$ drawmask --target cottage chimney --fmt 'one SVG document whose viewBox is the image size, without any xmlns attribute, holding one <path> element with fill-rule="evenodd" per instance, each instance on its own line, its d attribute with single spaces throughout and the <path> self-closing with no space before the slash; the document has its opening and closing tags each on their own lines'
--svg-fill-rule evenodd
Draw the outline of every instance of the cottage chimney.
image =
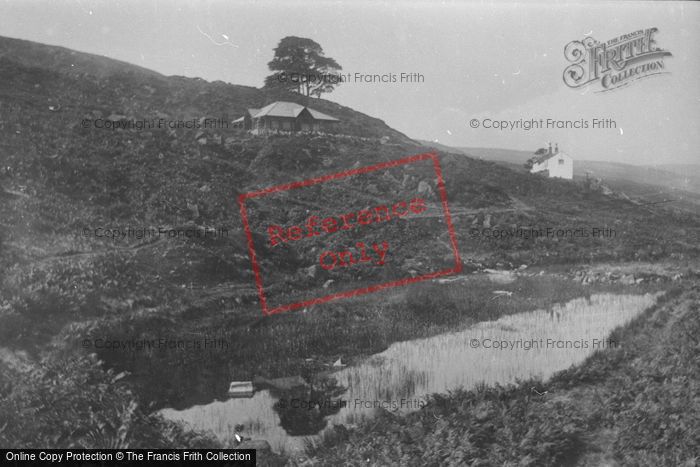
<svg viewBox="0 0 700 467">
<path fill-rule="evenodd" d="M 556 143 L 555 146 L 555 154 L 559 152 L 558 147 L 558 143 Z"/>
<path fill-rule="evenodd" d="M 552 155 L 552 147 L 551 143 L 548 143 L 548 155 Z"/>
</svg>

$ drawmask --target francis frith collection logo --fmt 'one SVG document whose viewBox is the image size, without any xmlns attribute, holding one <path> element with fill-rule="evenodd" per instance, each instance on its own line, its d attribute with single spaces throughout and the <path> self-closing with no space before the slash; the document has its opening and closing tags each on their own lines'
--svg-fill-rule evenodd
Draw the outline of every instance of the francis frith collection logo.
<svg viewBox="0 0 700 467">
<path fill-rule="evenodd" d="M 664 58 L 673 54 L 657 46 L 655 35 L 659 30 L 655 27 L 636 31 L 613 38 L 605 42 L 600 42 L 589 36 L 581 40 L 576 40 L 567 44 L 564 49 L 564 54 L 570 65 L 564 70 L 563 79 L 565 84 L 573 89 L 598 82 L 602 88 L 598 92 L 608 91 L 626 86 L 640 79 L 663 73 L 667 73 Z"/>
</svg>

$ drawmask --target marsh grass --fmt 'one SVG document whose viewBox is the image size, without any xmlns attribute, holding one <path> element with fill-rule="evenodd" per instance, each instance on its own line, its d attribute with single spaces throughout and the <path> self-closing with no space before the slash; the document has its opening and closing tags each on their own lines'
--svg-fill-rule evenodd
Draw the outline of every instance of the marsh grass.
<svg viewBox="0 0 700 467">
<path fill-rule="evenodd" d="M 342 464 L 349 455 L 361 456 L 368 465 L 516 465 L 549 466 L 580 464 L 597 465 L 614 462 L 624 465 L 694 465 L 697 461 L 700 427 L 700 409 L 694 401 L 700 389 L 696 373 L 700 352 L 697 336 L 700 331 L 697 306 L 700 301 L 700 289 L 675 289 L 627 325 L 614 331 L 612 337 L 626 345 L 596 352 L 582 364 L 559 373 L 545 383 L 537 378 L 503 386 L 480 385 L 473 389 L 433 395 L 424 409 L 406 416 L 397 416 L 387 412 L 357 429 L 352 429 L 342 438 L 329 434 L 322 444 L 309 447 L 307 453 L 316 464 Z"/>
<path fill-rule="evenodd" d="M 474 275 L 462 281 L 446 283 L 424 283 L 388 292 L 385 296 L 369 295 L 313 308 L 306 312 L 292 312 L 261 319 L 256 308 L 224 315 L 208 312 L 180 314 L 171 312 L 133 313 L 97 322 L 78 333 L 95 338 L 107 336 L 111 339 L 152 339 L 160 336 L 177 337 L 195 336 L 224 339 L 230 348 L 213 352 L 153 351 L 138 355 L 121 351 L 100 351 L 99 355 L 108 367 L 133 372 L 132 381 L 139 385 L 143 399 L 158 408 L 168 406 L 179 408 L 205 403 L 223 395 L 231 380 L 250 380 L 255 376 L 276 377 L 328 370 L 328 365 L 340 357 L 348 364 L 382 351 L 395 342 L 424 337 L 461 329 L 480 321 L 496 319 L 501 316 L 548 307 L 597 292 L 619 292 L 623 287 L 612 284 L 587 287 L 565 279 L 547 276 L 521 277 L 511 284 L 494 284 L 482 276 Z M 496 288 L 512 291 L 513 295 L 507 298 L 493 298 Z M 78 343 L 79 337 L 66 336 L 66 340 Z M 632 288 L 640 293 L 649 289 L 645 286 Z"/>
</svg>

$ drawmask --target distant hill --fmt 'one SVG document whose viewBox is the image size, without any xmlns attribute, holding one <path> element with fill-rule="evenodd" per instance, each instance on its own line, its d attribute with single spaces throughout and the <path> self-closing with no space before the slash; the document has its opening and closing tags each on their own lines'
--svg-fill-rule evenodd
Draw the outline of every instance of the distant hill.
<svg viewBox="0 0 700 467">
<path fill-rule="evenodd" d="M 662 164 L 655 166 L 641 166 L 614 162 L 579 160 L 575 158 L 574 169 L 574 177 L 579 179 L 584 178 L 588 174 L 593 177 L 602 179 L 606 183 L 615 185 L 623 183 L 658 186 L 668 190 L 678 190 L 693 193 L 700 194 L 700 165 L 686 164 Z M 491 148 L 450 147 L 427 141 L 422 143 L 444 150 L 449 150 L 480 159 L 496 162 L 517 170 L 524 170 L 523 164 L 532 156 L 531 152 L 518 150 Z"/>
<path fill-rule="evenodd" d="M 648 165 L 648 167 L 685 176 L 690 176 L 696 178 L 700 177 L 700 163 L 698 164 L 662 164 Z"/>
<path fill-rule="evenodd" d="M 533 154 L 527 151 L 495 148 L 452 147 L 438 143 L 426 140 L 420 140 L 423 144 L 445 151 L 463 154 L 473 158 L 507 164 L 510 166 L 522 166 Z"/>
<path fill-rule="evenodd" d="M 649 185 L 655 185 L 672 189 L 700 193 L 700 171 L 674 172 L 668 170 L 667 166 L 651 167 L 611 162 L 595 161 L 575 161 L 575 176 L 583 177 L 587 172 L 594 176 L 609 181 L 625 181 Z"/>
</svg>

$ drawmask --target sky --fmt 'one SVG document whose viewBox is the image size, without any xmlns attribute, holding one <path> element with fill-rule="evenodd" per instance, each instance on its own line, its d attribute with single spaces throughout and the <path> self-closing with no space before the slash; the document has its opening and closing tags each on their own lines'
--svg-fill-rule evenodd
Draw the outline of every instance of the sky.
<svg viewBox="0 0 700 467">
<path fill-rule="evenodd" d="M 533 151 L 551 141 L 576 159 L 599 160 L 637 164 L 700 163 L 700 27 L 700 4 L 692 2 L 525 2 L 313 1 L 242 1 L 66 0 L 60 1 L 0 0 L 0 35 L 56 45 L 130 62 L 169 75 L 181 75 L 259 87 L 269 72 L 267 65 L 280 38 L 291 35 L 312 38 L 343 67 L 343 73 L 370 75 L 421 73 L 423 82 L 347 82 L 323 97 L 380 119 L 408 136 L 460 147 L 492 147 Z M 599 83 L 575 89 L 566 86 L 561 76 L 568 65 L 563 48 L 571 41 L 591 37 L 604 42 L 627 33 L 657 27 L 656 45 L 672 53 L 664 60 L 666 73 L 646 78 L 610 92 L 602 92 Z M 521 120 L 587 121 L 589 128 L 489 129 L 490 121 L 517 121 Z M 615 121 L 603 128 L 591 128 L 593 118 Z"/>
</svg>

